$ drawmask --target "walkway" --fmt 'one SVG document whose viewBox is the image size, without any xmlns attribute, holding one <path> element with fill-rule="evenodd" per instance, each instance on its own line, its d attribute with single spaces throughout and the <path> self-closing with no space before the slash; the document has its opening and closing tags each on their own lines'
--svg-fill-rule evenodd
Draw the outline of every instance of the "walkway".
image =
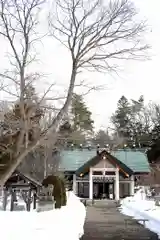
<svg viewBox="0 0 160 240">
<path fill-rule="evenodd" d="M 115 203 L 109 201 L 107 202 L 96 203 L 95 206 L 91 206 L 87 207 L 87 215 L 84 232 L 84 237 L 83 235 L 82 240 L 137 240 L 141 239 L 146 240 L 150 239 L 151 240 L 156 240 L 158 239 L 157 235 L 153 233 L 146 229 L 141 225 L 132 220 L 128 222 L 127 226 L 125 226 L 125 218 L 129 219 L 128 218 L 128 217 L 121 214 L 118 210 L 115 205 Z"/>
</svg>

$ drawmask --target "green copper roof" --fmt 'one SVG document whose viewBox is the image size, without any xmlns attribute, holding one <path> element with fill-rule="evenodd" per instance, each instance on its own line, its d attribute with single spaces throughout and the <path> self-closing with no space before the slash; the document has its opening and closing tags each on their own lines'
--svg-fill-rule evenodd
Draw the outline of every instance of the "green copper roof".
<svg viewBox="0 0 160 240">
<path fill-rule="evenodd" d="M 110 153 L 122 162 L 126 164 L 133 172 L 150 172 L 150 168 L 146 154 L 139 151 L 116 151 L 112 153 Z"/>
<path fill-rule="evenodd" d="M 86 149 L 82 150 L 65 150 L 61 152 L 61 158 L 60 165 L 60 169 L 64 171 L 75 171 L 79 168 L 85 163 L 95 156 L 96 156 L 96 150 L 89 150 Z"/>
<path fill-rule="evenodd" d="M 96 150 L 89 150 L 87 149 L 79 150 L 75 149 L 77 150 L 65 150 L 61 152 L 60 169 L 62 171 L 75 171 L 92 158 L 96 156 Z M 127 151 L 122 150 L 118 150 L 118 151 L 111 152 L 111 154 L 123 163 L 133 171 L 136 172 L 150 172 L 150 169 L 147 157 L 144 153 L 137 151 L 125 150 Z"/>
</svg>

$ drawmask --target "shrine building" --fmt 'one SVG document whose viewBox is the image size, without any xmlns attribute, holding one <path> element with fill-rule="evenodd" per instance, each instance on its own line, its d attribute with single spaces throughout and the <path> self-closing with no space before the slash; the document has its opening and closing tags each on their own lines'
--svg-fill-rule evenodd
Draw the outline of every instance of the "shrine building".
<svg viewBox="0 0 160 240">
<path fill-rule="evenodd" d="M 90 149 L 74 149 L 70 150 L 65 150 L 61 152 L 60 165 L 60 170 L 63 171 L 68 178 L 73 181 L 73 190 L 76 195 L 82 198 L 96 199 L 100 199 L 105 198 L 118 200 L 125 197 L 134 195 L 135 186 L 138 182 L 141 177 L 150 173 L 150 168 L 146 154 L 142 152 L 135 150 L 119 150 L 110 152 L 104 149 L 102 150 Z"/>
</svg>

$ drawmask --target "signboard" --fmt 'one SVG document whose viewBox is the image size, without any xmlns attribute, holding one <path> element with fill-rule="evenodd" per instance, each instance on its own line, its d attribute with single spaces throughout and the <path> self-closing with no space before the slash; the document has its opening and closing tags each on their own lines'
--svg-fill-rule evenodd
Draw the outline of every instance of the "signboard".
<svg viewBox="0 0 160 240">
<path fill-rule="evenodd" d="M 106 176 L 100 176 L 96 177 L 98 176 L 93 176 L 93 182 L 113 182 L 114 181 L 114 177 Z"/>
</svg>

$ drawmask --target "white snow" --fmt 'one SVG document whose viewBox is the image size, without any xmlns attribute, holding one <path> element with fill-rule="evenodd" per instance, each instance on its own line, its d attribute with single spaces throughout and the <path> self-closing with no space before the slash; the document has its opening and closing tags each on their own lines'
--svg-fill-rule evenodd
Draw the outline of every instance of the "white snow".
<svg viewBox="0 0 160 240">
<path fill-rule="evenodd" d="M 139 190 L 133 197 L 128 197 L 122 200 L 121 203 L 122 204 L 121 207 L 120 211 L 124 214 L 130 216 L 131 216 L 135 219 L 146 219 L 150 220 L 145 223 L 145 227 L 146 227 L 157 234 L 160 238 L 160 208 L 159 206 L 155 206 L 155 202 L 150 200 L 147 200 L 144 192 L 141 191 L 143 190 Z M 140 222 L 141 224 L 143 223 L 141 222 Z"/>
<path fill-rule="evenodd" d="M 55 209 L 50 211 L 40 212 L 34 212 L 36 211 L 28 212 L 24 211 L 20 212 L 16 211 L 15 212 L 5 211 L 0 211 L 0 228 L 1 226 L 0 234 L 2 239 L 9 240 L 37 240 L 46 239 L 65 240 L 63 239 L 78 240 L 82 236 L 84 232 L 83 228 L 85 220 L 86 214 L 86 210 L 84 205 L 80 202 L 79 198 L 74 195 L 73 192 L 67 192 L 67 206 L 63 207 L 60 209 Z"/>
</svg>

